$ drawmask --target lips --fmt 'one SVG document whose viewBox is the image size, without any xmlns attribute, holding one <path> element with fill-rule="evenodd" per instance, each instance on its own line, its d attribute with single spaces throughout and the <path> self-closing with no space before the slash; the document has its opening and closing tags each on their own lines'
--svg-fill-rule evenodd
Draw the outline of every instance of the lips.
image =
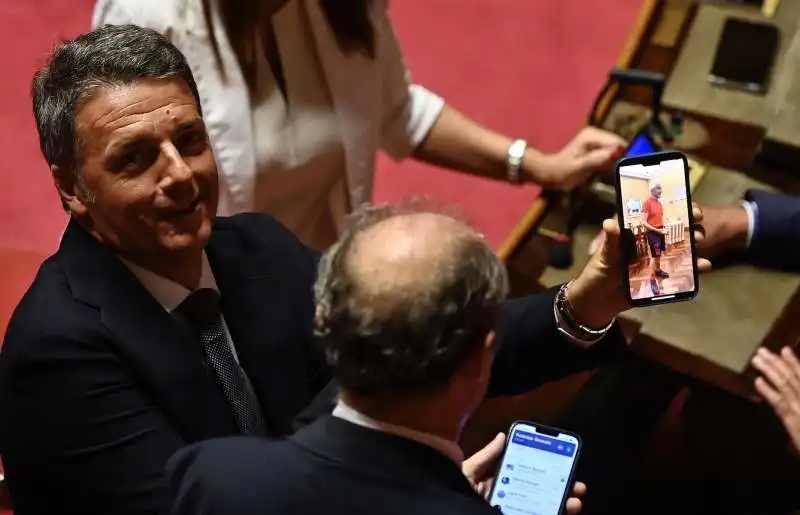
<svg viewBox="0 0 800 515">
<path fill-rule="evenodd" d="M 192 214 L 197 211 L 203 200 L 199 195 L 194 201 L 185 208 L 178 210 L 172 210 L 163 212 L 161 216 L 166 219 L 178 219 Z"/>
</svg>

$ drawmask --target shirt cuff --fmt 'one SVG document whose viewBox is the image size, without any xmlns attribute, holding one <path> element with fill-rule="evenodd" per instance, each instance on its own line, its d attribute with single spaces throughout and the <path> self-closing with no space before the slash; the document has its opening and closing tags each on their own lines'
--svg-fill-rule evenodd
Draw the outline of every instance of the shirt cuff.
<svg viewBox="0 0 800 515">
<path fill-rule="evenodd" d="M 594 339 L 590 340 L 583 338 L 574 331 L 566 322 L 560 312 L 555 301 L 553 304 L 553 309 L 558 331 L 567 341 L 583 348 L 587 348 L 599 341 L 607 334 L 607 330 Z"/>
<path fill-rule="evenodd" d="M 749 248 L 755 234 L 756 228 L 756 222 L 758 211 L 758 206 L 754 202 L 748 201 L 743 201 L 742 206 L 745 211 L 747 215 L 748 223 L 746 242 L 746 247 Z"/>
</svg>

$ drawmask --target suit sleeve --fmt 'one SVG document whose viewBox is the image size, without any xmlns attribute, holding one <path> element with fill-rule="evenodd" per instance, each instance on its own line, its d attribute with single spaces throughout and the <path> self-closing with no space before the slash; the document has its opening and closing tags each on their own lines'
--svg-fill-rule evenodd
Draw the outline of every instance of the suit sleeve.
<svg viewBox="0 0 800 515">
<path fill-rule="evenodd" d="M 172 515 L 251 515 L 258 513 L 290 513 L 269 504 L 275 501 L 274 496 L 264 491 L 264 481 L 271 487 L 279 487 L 277 480 L 269 477 L 275 466 L 275 461 L 265 454 L 265 444 L 263 440 L 243 437 L 234 437 L 210 440 L 194 444 L 179 451 L 169 460 L 166 468 L 172 505 L 169 511 Z"/>
<path fill-rule="evenodd" d="M 627 350 L 626 341 L 618 324 L 614 324 L 605 337 L 587 349 L 582 348 L 567 340 L 558 330 L 554 310 L 554 304 L 559 285 L 542 293 L 508 300 L 503 307 L 496 353 L 488 392 L 488 396 L 514 395 L 526 392 L 554 380 L 597 367 L 624 354 Z"/>
<path fill-rule="evenodd" d="M 57 513 L 64 510 L 85 515 L 96 514 L 142 515 L 159 513 L 168 503 L 164 467 L 169 457 L 185 443 L 128 374 L 118 357 L 100 347 L 85 342 L 54 337 L 24 342 L 24 358 L 17 360 L 13 376 L 3 381 L 6 390 L 2 395 L 2 417 L 15 423 L 3 423 L 2 451 L 12 495 L 18 507 L 26 513 Z"/>
<path fill-rule="evenodd" d="M 748 260 L 756 265 L 792 271 L 800 271 L 800 197 L 758 190 L 751 190 L 746 193 L 745 199 L 756 205 L 755 227 L 753 227 L 753 237 L 747 253 Z"/>
</svg>

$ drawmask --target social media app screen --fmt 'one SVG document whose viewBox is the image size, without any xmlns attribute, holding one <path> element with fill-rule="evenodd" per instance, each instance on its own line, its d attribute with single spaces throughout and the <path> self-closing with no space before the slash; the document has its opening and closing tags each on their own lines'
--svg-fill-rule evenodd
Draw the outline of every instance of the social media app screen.
<svg viewBox="0 0 800 515">
<path fill-rule="evenodd" d="M 504 515 L 558 515 L 564 491 L 569 487 L 569 477 L 576 454 L 578 442 L 574 437 L 561 434 L 558 438 L 538 433 L 535 427 L 524 425 L 517 425 L 513 430 L 496 482 L 490 504 L 500 508 Z"/>
</svg>

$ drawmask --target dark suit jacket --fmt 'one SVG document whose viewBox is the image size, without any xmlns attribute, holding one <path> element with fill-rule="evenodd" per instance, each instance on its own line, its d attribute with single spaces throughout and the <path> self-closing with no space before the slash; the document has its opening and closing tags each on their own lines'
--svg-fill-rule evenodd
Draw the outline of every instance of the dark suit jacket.
<svg viewBox="0 0 800 515">
<path fill-rule="evenodd" d="M 0 356 L 0 449 L 17 515 L 68 510 L 84 514 L 152 514 L 168 505 L 164 465 L 172 454 L 189 443 L 238 433 L 230 411 L 212 373 L 204 364 L 201 348 L 181 332 L 177 323 L 145 289 L 112 252 L 71 221 L 57 253 L 46 261 L 13 315 Z M 312 289 L 318 256 L 302 245 L 288 230 L 266 215 L 246 214 L 216 220 L 206 251 L 221 293 L 223 313 L 242 365 L 254 385 L 272 436 L 283 436 L 333 408 L 335 393 L 321 350 L 312 343 L 313 300 Z M 618 331 L 585 353 L 567 344 L 556 330 L 552 307 L 555 291 L 507 302 L 491 390 L 492 395 L 521 393 L 542 383 L 593 366 L 625 345 Z"/>
<path fill-rule="evenodd" d="M 174 515 L 319 515 L 371 515 L 485 515 L 497 513 L 473 490 L 456 463 L 435 449 L 411 440 L 365 428 L 327 415 L 283 442 L 241 437 L 214 440 L 185 449 L 169 462 L 168 471 L 175 496 Z"/>
<path fill-rule="evenodd" d="M 752 263 L 763 266 L 793 271 L 800 271 L 800 197 L 757 190 L 751 190 L 746 193 L 745 199 L 757 204 L 757 215 L 754 234 L 747 256 Z"/>
</svg>

